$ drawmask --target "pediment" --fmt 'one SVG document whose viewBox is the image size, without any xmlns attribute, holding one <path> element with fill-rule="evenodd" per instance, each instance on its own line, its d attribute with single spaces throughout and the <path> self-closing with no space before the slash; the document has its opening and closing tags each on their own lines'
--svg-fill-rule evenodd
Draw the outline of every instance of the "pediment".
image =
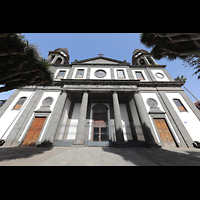
<svg viewBox="0 0 200 200">
<path fill-rule="evenodd" d="M 84 62 L 84 63 L 89 64 L 117 64 L 119 63 L 115 62 L 103 59 L 99 58 L 100 59 L 97 59 L 89 61 Z"/>
<path fill-rule="evenodd" d="M 113 59 L 104 57 L 100 56 L 102 57 L 96 57 L 88 59 L 78 61 L 74 62 L 71 63 L 74 64 L 118 64 L 123 65 L 121 64 L 125 65 L 126 63 L 126 65 L 130 63 L 120 61 L 118 60 Z"/>
</svg>

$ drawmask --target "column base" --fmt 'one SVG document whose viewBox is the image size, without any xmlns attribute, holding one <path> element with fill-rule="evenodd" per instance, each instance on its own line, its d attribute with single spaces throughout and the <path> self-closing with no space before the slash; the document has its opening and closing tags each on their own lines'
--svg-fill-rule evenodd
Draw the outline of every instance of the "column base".
<svg viewBox="0 0 200 200">
<path fill-rule="evenodd" d="M 129 147 L 127 143 L 125 142 L 114 142 L 112 145 L 117 148 L 125 148 Z"/>
<path fill-rule="evenodd" d="M 84 145 L 86 143 L 83 141 L 75 141 L 74 140 L 73 145 Z"/>
<path fill-rule="evenodd" d="M 124 142 L 123 130 L 116 130 L 116 138 L 117 142 L 121 143 L 125 143 Z"/>
<path fill-rule="evenodd" d="M 153 143 L 150 144 L 146 143 L 146 146 L 149 148 L 162 148 L 162 146 L 161 146 L 156 143 L 152 144 Z"/>
<path fill-rule="evenodd" d="M 71 148 L 81 148 L 85 147 L 85 145 L 72 145 Z"/>
</svg>

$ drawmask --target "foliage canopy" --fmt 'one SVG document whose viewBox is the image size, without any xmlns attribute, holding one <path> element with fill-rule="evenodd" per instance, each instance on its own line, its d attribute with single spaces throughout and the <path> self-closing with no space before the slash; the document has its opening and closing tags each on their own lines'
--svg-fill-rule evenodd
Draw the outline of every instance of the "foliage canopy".
<svg viewBox="0 0 200 200">
<path fill-rule="evenodd" d="M 185 65 L 191 67 L 196 70 L 194 74 L 199 74 L 197 79 L 200 79 L 200 33 L 142 33 L 140 37 L 141 42 L 148 48 L 152 48 L 151 53 L 154 58 L 159 60 L 163 58 L 167 58 L 169 60 L 173 60 L 179 58 L 183 60 Z"/>
<path fill-rule="evenodd" d="M 43 58 L 38 54 L 37 49 L 26 40 L 23 38 L 25 37 L 18 33 L 0 33 L 0 92 L 3 92 L 21 87 L 33 85 L 38 85 L 42 86 L 53 85 L 53 75 L 50 64 Z"/>
</svg>

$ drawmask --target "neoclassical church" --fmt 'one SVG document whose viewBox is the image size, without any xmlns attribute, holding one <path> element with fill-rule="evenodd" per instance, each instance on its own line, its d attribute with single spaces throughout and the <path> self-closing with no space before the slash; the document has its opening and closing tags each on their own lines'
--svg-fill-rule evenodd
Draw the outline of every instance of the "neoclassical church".
<svg viewBox="0 0 200 200">
<path fill-rule="evenodd" d="M 51 63 L 54 74 L 55 82 L 54 86 L 30 86 L 21 88 L 16 90 L 0 109 L 0 139 L 5 141 L 4 146 L 43 146 L 47 145 L 73 147 L 77 146 L 84 147 L 96 146 L 129 147 L 184 147 L 193 148 L 194 141 L 200 141 L 200 113 L 199 111 L 181 87 L 182 83 L 175 81 L 165 69 L 166 65 L 158 65 L 148 51 L 137 49 L 133 52 L 132 60 L 132 64 L 126 62 L 104 57 L 102 53 L 95 57 L 69 63 L 69 54 L 67 48 L 59 48 L 49 52 L 47 60 Z"/>
</svg>

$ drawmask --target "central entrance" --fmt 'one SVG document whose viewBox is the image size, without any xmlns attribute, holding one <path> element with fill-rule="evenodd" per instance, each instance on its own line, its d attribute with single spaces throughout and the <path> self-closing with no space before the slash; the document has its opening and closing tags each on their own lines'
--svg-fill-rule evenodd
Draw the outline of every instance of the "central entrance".
<svg viewBox="0 0 200 200">
<path fill-rule="evenodd" d="M 92 141 L 96 141 L 99 142 L 104 141 L 108 141 L 109 139 L 108 119 L 108 107 L 103 104 L 97 104 L 92 108 L 93 110 L 93 130 Z"/>
<path fill-rule="evenodd" d="M 93 119 L 94 117 L 93 126 L 93 141 L 107 141 L 109 140 L 107 128 L 107 114 L 105 113 L 95 113 Z"/>
</svg>

